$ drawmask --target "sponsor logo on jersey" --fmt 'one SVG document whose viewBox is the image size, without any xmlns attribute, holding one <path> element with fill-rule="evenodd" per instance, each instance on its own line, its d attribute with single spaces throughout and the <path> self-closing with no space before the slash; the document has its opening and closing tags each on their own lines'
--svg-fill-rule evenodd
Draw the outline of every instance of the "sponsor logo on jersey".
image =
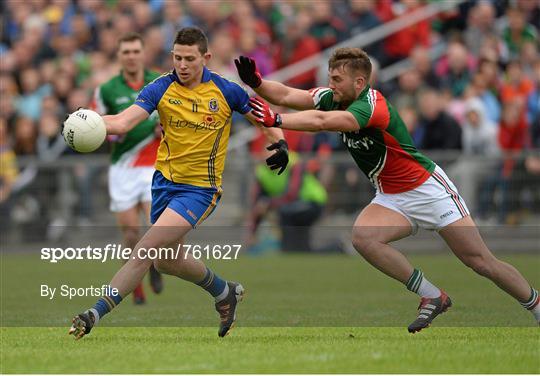
<svg viewBox="0 0 540 376">
<path fill-rule="evenodd" d="M 375 144 L 374 143 L 369 137 L 365 136 L 358 140 L 350 139 L 352 138 L 347 137 L 345 133 L 342 133 L 343 141 L 349 148 L 356 149 L 360 149 L 369 150 L 371 145 Z"/>
<path fill-rule="evenodd" d="M 213 131 L 218 129 L 222 125 L 222 121 L 216 121 L 212 119 L 214 121 L 206 121 L 207 119 L 203 120 L 205 121 L 198 122 L 182 119 L 173 118 L 171 115 L 168 120 L 168 125 L 177 128 L 189 128 L 194 129 L 195 132 L 204 130 L 205 131 Z"/>
</svg>

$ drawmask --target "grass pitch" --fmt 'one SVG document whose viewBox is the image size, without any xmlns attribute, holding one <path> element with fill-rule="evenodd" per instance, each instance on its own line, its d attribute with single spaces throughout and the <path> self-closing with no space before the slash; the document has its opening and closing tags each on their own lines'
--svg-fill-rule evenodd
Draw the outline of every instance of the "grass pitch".
<svg viewBox="0 0 540 376">
<path fill-rule="evenodd" d="M 66 337 L 66 328 L 3 328 L 2 333 L 5 348 L 2 352 L 2 371 L 8 373 L 223 373 L 457 373 L 536 373 L 540 372 L 539 336 L 537 328 L 433 328 L 415 335 L 410 335 L 402 328 L 237 328 L 226 338 L 218 340 L 215 328 L 103 328 L 78 342 Z"/>
<path fill-rule="evenodd" d="M 454 302 L 452 309 L 435 320 L 432 327 L 414 335 L 407 334 L 406 327 L 415 317 L 418 298 L 398 283 L 389 279 L 360 259 L 343 256 L 294 256 L 247 258 L 226 262 L 211 262 L 211 267 L 224 277 L 241 281 L 249 292 L 240 307 L 237 326 L 227 338 L 217 338 L 218 320 L 212 302 L 204 291 L 180 280 L 166 277 L 164 293 L 157 296 L 148 292 L 147 306 L 133 306 L 129 297 L 88 336 L 77 342 L 66 334 L 71 317 L 94 303 L 96 299 L 91 297 L 73 299 L 40 297 L 40 284 L 82 287 L 107 282 L 118 267 L 116 263 L 81 262 L 67 261 L 52 265 L 44 263 L 37 254 L 2 254 L 1 337 L 0 372 L 5 373 L 540 373 L 540 332 L 529 313 L 485 279 L 480 278 L 449 255 L 411 257 L 412 262 L 424 271 L 429 279 L 447 290 Z M 540 258 L 536 255 L 518 255 L 502 258 L 512 263 L 536 286 L 540 286 Z"/>
</svg>

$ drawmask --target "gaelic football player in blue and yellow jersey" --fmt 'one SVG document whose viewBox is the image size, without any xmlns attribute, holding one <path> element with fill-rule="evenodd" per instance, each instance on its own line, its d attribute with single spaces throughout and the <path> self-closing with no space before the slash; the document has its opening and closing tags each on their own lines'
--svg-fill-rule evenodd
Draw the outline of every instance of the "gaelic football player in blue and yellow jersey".
<svg viewBox="0 0 540 376">
<path fill-rule="evenodd" d="M 99 299 L 93 307 L 75 317 L 70 332 L 78 339 L 89 333 L 92 328 L 125 297 L 134 290 L 152 264 L 160 272 L 176 276 L 199 285 L 215 298 L 215 307 L 221 319 L 218 334 L 221 338 L 229 332 L 236 317 L 237 304 L 242 298 L 245 289 L 239 283 L 225 281 L 205 266 L 203 262 L 182 252 L 175 258 L 150 260 L 140 250 L 164 247 L 183 242 L 185 235 L 208 217 L 217 205 L 221 195 L 221 183 L 233 111 L 237 111 L 254 123 L 256 118 L 250 112 L 248 95 L 240 86 L 207 69 L 206 64 L 212 56 L 208 51 L 208 41 L 204 33 L 198 28 L 191 27 L 182 29 L 176 35 L 172 52 L 174 69 L 156 79 L 143 88 L 134 104 L 118 114 L 103 117 L 109 134 L 124 134 L 142 121 L 148 118 L 153 111 L 157 110 L 162 128 L 162 137 L 158 152 L 152 187 L 151 227 L 137 244 L 130 259 L 115 275 L 110 283 L 112 293 Z M 280 168 L 280 173 L 284 170 L 288 162 L 287 146 L 281 130 L 265 129 L 265 134 L 273 144 L 269 147 L 276 151 L 267 161 L 272 169 Z"/>
</svg>

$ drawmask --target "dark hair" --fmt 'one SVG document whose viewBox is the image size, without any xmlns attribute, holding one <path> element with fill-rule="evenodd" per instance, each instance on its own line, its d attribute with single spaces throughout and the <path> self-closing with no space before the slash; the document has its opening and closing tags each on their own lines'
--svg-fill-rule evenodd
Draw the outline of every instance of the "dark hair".
<svg viewBox="0 0 540 376">
<path fill-rule="evenodd" d="M 196 27 L 185 27 L 178 31 L 173 44 L 188 45 L 188 46 L 197 45 L 200 53 L 203 54 L 207 53 L 208 49 L 208 40 L 204 32 L 200 28 Z"/>
<path fill-rule="evenodd" d="M 330 70 L 342 67 L 353 71 L 357 71 L 363 73 L 369 81 L 372 70 L 372 64 L 366 52 L 358 48 L 337 48 L 332 54 L 329 60 L 328 65 Z"/>
<path fill-rule="evenodd" d="M 117 47 L 120 47 L 121 43 L 125 42 L 129 42 L 137 40 L 139 40 L 144 47 L 144 42 L 142 37 L 139 33 L 135 32 L 129 32 L 127 33 L 126 33 L 119 38 L 117 43 Z"/>
</svg>

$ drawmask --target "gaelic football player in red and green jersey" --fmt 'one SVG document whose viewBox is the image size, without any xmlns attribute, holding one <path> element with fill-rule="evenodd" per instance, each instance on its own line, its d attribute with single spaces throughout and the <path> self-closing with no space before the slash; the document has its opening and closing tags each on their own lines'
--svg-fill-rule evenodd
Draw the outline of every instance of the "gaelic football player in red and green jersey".
<svg viewBox="0 0 540 376">
<path fill-rule="evenodd" d="M 116 214 L 118 224 L 123 234 L 123 246 L 133 249 L 142 235 L 140 228 L 140 215 L 147 219 L 143 226 L 147 225 L 150 218 L 150 207 L 152 199 L 151 188 L 155 162 L 160 139 L 156 137 L 155 130 L 158 123 L 156 116 L 152 116 L 136 125 L 132 130 L 122 136 L 111 136 L 112 145 L 111 164 L 109 170 L 108 183 L 110 198 L 110 210 Z M 120 73 L 98 87 L 95 91 L 92 108 L 101 115 L 112 115 L 117 114 L 132 105 L 143 87 L 161 75 L 144 68 L 144 46 L 142 38 L 138 33 L 131 32 L 122 36 L 118 42 L 117 58 L 121 68 Z M 152 265 L 149 270 L 151 286 L 154 292 L 160 293 L 162 289 L 162 278 Z M 132 293 L 135 304 L 145 304 L 145 295 L 141 282 Z"/>
<path fill-rule="evenodd" d="M 274 104 L 303 111 L 281 115 L 273 112 L 263 100 L 252 98 L 250 104 L 253 113 L 264 126 L 303 131 L 334 131 L 338 132 L 358 166 L 367 176 L 376 190 L 376 196 L 369 205 L 362 210 L 355 222 L 352 232 L 353 246 L 368 262 L 389 276 L 405 284 L 407 288 L 422 297 L 417 318 L 409 325 L 408 330 L 413 333 L 427 327 L 437 315 L 447 310 L 453 304 L 447 294 L 435 286 L 398 251 L 388 244 L 415 233 L 419 227 L 437 231 L 460 260 L 479 274 L 488 278 L 530 310 L 540 324 L 540 307 L 538 293 L 514 267 L 497 259 L 486 246 L 478 231 L 466 205 L 454 185 L 439 166 L 417 151 L 401 117 L 380 92 L 371 88 L 369 84 L 372 67 L 368 54 L 357 48 L 340 48 L 335 50 L 329 61 L 329 87 L 306 91 L 288 87 L 278 82 L 263 80 L 257 70 L 255 62 L 251 58 L 241 57 L 235 61 L 241 79 L 265 99 Z"/>
</svg>

